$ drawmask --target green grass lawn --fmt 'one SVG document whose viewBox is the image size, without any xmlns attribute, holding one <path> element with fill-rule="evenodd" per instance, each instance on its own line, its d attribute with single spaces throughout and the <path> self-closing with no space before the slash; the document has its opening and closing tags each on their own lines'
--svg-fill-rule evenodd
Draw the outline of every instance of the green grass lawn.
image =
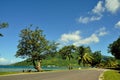
<svg viewBox="0 0 120 80">
<path fill-rule="evenodd" d="M 104 79 L 102 80 L 120 80 L 120 75 L 119 71 L 116 71 L 112 70 L 110 71 L 106 71 L 103 76 L 104 76 Z"/>
</svg>

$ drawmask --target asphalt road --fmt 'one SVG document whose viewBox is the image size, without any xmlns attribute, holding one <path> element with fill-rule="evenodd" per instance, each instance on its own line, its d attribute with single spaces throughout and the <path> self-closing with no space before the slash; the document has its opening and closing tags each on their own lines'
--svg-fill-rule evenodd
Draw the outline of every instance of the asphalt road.
<svg viewBox="0 0 120 80">
<path fill-rule="evenodd" d="M 69 71 L 63 71 L 49 72 L 44 72 L 32 74 L 24 74 L 12 75 L 4 76 L 0 76 L 0 80 L 98 80 L 100 75 L 103 71 L 104 70 L 73 70 Z"/>
</svg>

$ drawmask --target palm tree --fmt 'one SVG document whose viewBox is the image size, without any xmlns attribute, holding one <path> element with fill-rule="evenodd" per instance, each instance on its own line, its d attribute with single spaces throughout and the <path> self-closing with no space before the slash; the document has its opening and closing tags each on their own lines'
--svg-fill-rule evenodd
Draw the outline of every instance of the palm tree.
<svg viewBox="0 0 120 80">
<path fill-rule="evenodd" d="M 1 23 L 0 24 L 0 29 L 8 27 L 8 23 L 3 23 L 5 22 Z M 4 35 L 0 33 L 0 37 L 2 37 Z"/>
<path fill-rule="evenodd" d="M 63 59 L 67 59 L 68 57 L 69 63 L 73 57 L 73 55 L 72 55 L 75 51 L 75 46 L 71 45 L 67 46 L 64 46 L 61 50 L 60 48 L 59 52 Z M 71 64 L 70 62 L 68 65 L 69 69 L 72 69 Z"/>
<path fill-rule="evenodd" d="M 90 64 L 92 61 L 93 57 L 91 55 L 91 51 L 89 47 L 80 46 L 78 47 L 77 48 L 78 58 L 78 62 L 79 66 L 81 63 L 84 67 L 85 65 L 86 64 Z"/>
<path fill-rule="evenodd" d="M 108 57 L 108 58 L 105 63 L 106 67 L 113 67 L 111 68 L 116 67 L 117 67 L 118 63 L 116 59 L 112 57 Z"/>
</svg>

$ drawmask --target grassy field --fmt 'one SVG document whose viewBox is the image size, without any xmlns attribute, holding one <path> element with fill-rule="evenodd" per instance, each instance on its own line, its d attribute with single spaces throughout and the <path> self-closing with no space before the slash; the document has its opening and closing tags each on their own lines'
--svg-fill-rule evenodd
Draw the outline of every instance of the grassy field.
<svg viewBox="0 0 120 80">
<path fill-rule="evenodd" d="M 118 71 L 110 70 L 112 71 L 106 71 L 103 76 L 104 76 L 104 79 L 102 80 L 120 80 L 120 72 Z"/>
</svg>

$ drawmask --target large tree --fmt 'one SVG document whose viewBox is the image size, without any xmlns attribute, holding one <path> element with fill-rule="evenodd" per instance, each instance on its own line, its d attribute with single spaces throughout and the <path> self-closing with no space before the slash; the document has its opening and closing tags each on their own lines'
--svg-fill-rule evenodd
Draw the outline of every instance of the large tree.
<svg viewBox="0 0 120 80">
<path fill-rule="evenodd" d="M 31 30 L 30 28 L 26 28 L 26 29 L 21 30 L 20 36 L 21 40 L 20 38 L 19 43 L 17 47 L 18 48 L 17 52 L 15 56 L 18 57 L 27 58 L 31 59 L 32 62 L 34 67 L 37 71 L 41 71 L 41 61 L 44 57 L 45 54 L 48 53 L 49 49 L 50 51 L 50 47 L 48 45 L 48 39 L 47 41 L 44 34 L 43 36 L 43 31 L 38 28 L 34 29 L 36 30 Z"/>
<path fill-rule="evenodd" d="M 85 66 L 85 64 L 91 64 L 92 62 L 93 57 L 91 55 L 91 51 L 90 47 L 79 46 L 78 48 L 77 46 L 78 59 L 78 64 L 81 65 Z"/>
<path fill-rule="evenodd" d="M 68 59 L 69 61 L 68 68 L 71 69 L 72 67 L 71 68 L 71 63 L 70 62 L 73 57 L 74 59 L 73 54 L 75 51 L 75 46 L 73 45 L 68 45 L 70 46 L 65 46 L 59 50 L 59 52 L 63 59 Z"/>
<path fill-rule="evenodd" d="M 0 29 L 8 27 L 8 23 L 2 22 L 4 23 L 0 23 Z M 4 34 L 0 33 L 0 37 L 4 36 L 2 35 Z"/>
<path fill-rule="evenodd" d="M 115 56 L 116 59 L 120 59 L 120 37 L 112 43 L 110 44 L 108 48 L 109 48 L 108 51 L 114 56 Z"/>
<path fill-rule="evenodd" d="M 93 67 L 97 66 L 98 67 L 101 62 L 102 58 L 101 51 L 95 51 L 92 55 L 93 59 L 92 60 L 91 66 Z"/>
</svg>

